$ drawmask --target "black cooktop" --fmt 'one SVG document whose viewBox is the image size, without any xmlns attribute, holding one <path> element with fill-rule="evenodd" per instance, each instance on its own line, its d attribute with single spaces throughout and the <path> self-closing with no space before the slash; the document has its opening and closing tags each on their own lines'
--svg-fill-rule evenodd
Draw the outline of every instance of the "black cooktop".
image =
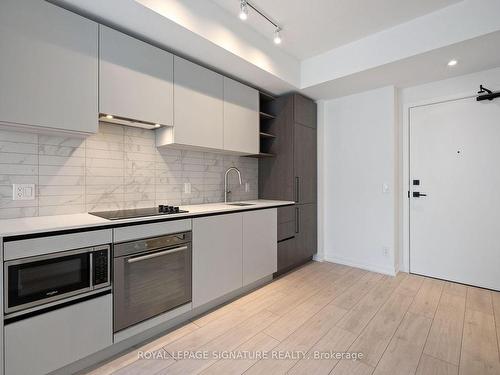
<svg viewBox="0 0 500 375">
<path fill-rule="evenodd" d="M 130 209 L 110 211 L 94 212 L 90 212 L 90 214 L 103 218 L 110 220 L 116 220 L 134 218 L 153 216 L 162 215 L 170 215 L 180 213 L 186 213 L 189 211 L 181 210 L 175 206 L 161 205 L 157 207 L 145 208 Z"/>
</svg>

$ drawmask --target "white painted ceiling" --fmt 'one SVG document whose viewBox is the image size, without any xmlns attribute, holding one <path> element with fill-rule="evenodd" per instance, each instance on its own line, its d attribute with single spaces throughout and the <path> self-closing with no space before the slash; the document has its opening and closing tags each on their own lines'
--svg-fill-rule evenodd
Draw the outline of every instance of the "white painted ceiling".
<svg viewBox="0 0 500 375">
<path fill-rule="evenodd" d="M 283 42 L 280 46 L 284 51 L 300 60 L 313 56 L 416 18 L 461 1 L 462 0 L 271 0 L 251 0 L 249 1 L 283 27 Z M 249 16 L 245 24 L 272 40 L 273 26 L 265 21 L 250 9 Z M 236 16 L 239 12 L 239 0 L 211 0 Z"/>
</svg>

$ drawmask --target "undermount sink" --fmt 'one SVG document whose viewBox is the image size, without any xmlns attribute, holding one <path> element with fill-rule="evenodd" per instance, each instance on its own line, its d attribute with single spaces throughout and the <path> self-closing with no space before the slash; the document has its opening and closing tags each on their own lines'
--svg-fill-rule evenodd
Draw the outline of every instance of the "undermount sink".
<svg viewBox="0 0 500 375">
<path fill-rule="evenodd" d="M 227 205 L 236 206 L 251 206 L 256 204 L 248 203 L 227 203 Z"/>
</svg>

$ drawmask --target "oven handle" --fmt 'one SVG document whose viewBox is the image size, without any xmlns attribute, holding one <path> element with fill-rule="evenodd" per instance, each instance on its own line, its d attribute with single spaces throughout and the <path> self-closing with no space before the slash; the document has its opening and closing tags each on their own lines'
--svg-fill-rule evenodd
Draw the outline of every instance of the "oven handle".
<svg viewBox="0 0 500 375">
<path fill-rule="evenodd" d="M 127 260 L 128 264 L 133 263 L 158 257 L 167 255 L 172 254 L 178 252 L 187 250 L 189 248 L 186 246 L 181 246 L 183 247 L 179 247 L 163 251 L 157 252 L 151 254 L 140 256 L 132 257 Z"/>
</svg>

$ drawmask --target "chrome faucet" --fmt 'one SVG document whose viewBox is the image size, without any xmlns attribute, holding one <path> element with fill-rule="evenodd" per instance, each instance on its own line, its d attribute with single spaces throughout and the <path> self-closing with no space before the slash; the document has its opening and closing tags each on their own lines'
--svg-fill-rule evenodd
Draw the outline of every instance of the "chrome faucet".
<svg viewBox="0 0 500 375">
<path fill-rule="evenodd" d="M 225 173 L 224 182 L 224 202 L 227 203 L 227 195 L 232 192 L 228 190 L 228 176 L 229 172 L 233 170 L 237 172 L 239 180 L 239 184 L 241 185 L 242 183 L 241 174 L 238 168 L 234 167 L 230 167 L 232 168 L 227 169 Z"/>
</svg>

